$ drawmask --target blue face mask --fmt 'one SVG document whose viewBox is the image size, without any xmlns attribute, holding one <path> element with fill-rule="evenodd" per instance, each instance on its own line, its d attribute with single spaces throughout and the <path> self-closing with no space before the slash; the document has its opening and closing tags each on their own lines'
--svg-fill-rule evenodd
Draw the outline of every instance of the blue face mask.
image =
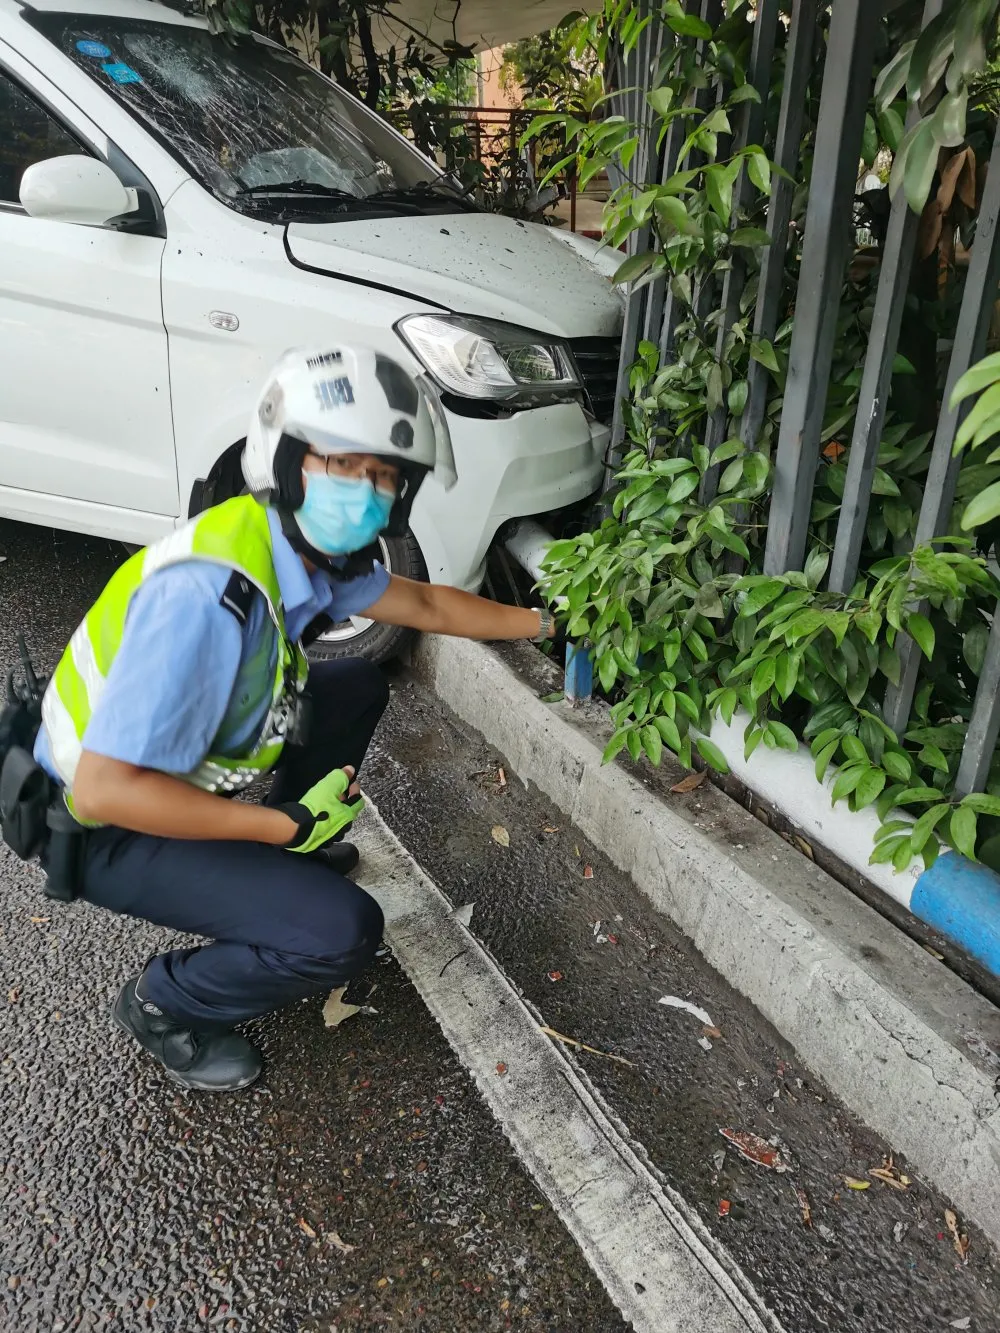
<svg viewBox="0 0 1000 1333">
<path fill-rule="evenodd" d="M 302 534 L 315 549 L 327 555 L 343 555 L 358 551 L 372 544 L 388 523 L 395 497 L 376 490 L 367 478 L 346 478 L 311 472 L 306 474 L 305 498 L 295 517 Z"/>
</svg>

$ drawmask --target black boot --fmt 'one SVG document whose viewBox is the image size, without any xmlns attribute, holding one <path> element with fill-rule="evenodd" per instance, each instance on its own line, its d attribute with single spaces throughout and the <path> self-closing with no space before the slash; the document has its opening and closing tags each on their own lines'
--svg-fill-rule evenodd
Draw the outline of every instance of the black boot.
<svg viewBox="0 0 1000 1333">
<path fill-rule="evenodd" d="M 162 1062 L 170 1079 L 184 1088 L 209 1091 L 228 1091 L 241 1089 L 252 1083 L 262 1071 L 262 1059 L 257 1049 L 236 1032 L 198 1032 L 173 1019 L 141 994 L 142 974 L 138 974 L 124 985 L 112 1008 L 113 1021 Z"/>
<path fill-rule="evenodd" d="M 360 854 L 354 845 L 344 841 L 330 841 L 309 854 L 312 859 L 319 861 L 343 876 L 349 875 L 357 866 L 360 860 Z"/>
</svg>

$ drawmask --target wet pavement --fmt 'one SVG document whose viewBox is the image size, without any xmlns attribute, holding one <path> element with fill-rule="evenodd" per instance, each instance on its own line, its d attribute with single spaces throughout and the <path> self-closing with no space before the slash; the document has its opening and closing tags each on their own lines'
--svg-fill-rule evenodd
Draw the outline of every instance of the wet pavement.
<svg viewBox="0 0 1000 1333">
<path fill-rule="evenodd" d="M 0 1163 L 5 1187 L 0 1222 L 0 1330 L 14 1332 L 224 1329 L 250 1333 L 351 1333 L 386 1328 L 444 1333 L 511 1328 L 569 1333 L 610 1333 L 625 1328 L 571 1240 L 523 1169 L 393 958 L 384 957 L 359 986 L 374 1013 L 326 1030 L 318 1002 L 305 1003 L 254 1025 L 269 1058 L 265 1084 L 238 1097 L 214 1099 L 181 1095 L 107 1023 L 107 1006 L 121 979 L 169 936 L 151 927 L 41 898 L 39 878 L 0 849 Z M 909 1188 L 895 1190 L 869 1176 L 891 1153 L 800 1066 L 779 1037 L 546 801 L 500 768 L 504 762 L 401 671 L 394 674 L 391 708 L 364 778 L 389 826 L 455 904 L 474 902 L 473 927 L 517 986 L 556 1031 L 633 1062 L 631 1068 L 592 1053 L 574 1056 L 666 1184 L 684 1195 L 792 1333 L 968 1329 L 980 1333 L 1000 1327 L 997 1257 L 971 1227 L 967 1264 L 959 1259 L 945 1219 L 946 1202 L 894 1159 Z M 0 522 L 0 661 L 11 659 L 15 630 L 26 629 L 40 663 L 48 667 L 122 553 L 106 543 Z M 719 1132 L 725 1127 L 778 1139 L 788 1172 L 743 1162 Z M 659 1005 L 662 996 L 677 996 L 707 1011 L 713 1031 L 686 1010 Z"/>
</svg>

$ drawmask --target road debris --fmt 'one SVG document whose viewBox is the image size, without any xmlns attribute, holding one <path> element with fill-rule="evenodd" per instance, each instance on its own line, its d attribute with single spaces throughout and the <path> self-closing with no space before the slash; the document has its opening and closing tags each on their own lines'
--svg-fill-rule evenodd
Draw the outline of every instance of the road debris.
<svg viewBox="0 0 1000 1333">
<path fill-rule="evenodd" d="M 586 864 L 583 869 L 583 878 L 588 880 L 593 879 L 593 870 L 592 865 Z"/>
<path fill-rule="evenodd" d="M 544 825 L 542 831 L 546 834 L 554 834 L 561 831 L 559 826 Z"/>
<path fill-rule="evenodd" d="M 552 704 L 562 701 L 565 697 L 564 691 L 556 691 L 539 697 L 541 703 Z"/>
<path fill-rule="evenodd" d="M 307 1237 L 313 1240 L 317 1239 L 317 1234 L 313 1227 L 302 1218 L 298 1218 L 298 1227 Z"/>
<path fill-rule="evenodd" d="M 971 1323 L 971 1316 L 966 1316 L 950 1322 L 949 1327 L 958 1330 L 966 1330 L 970 1329 Z"/>
<path fill-rule="evenodd" d="M 704 1051 L 708 1052 L 713 1049 L 712 1042 L 707 1037 L 703 1036 L 698 1039 L 698 1044 Z"/>
<path fill-rule="evenodd" d="M 467 928 L 471 927 L 471 922 L 475 904 L 469 903 L 454 909 L 451 914 L 452 918 Z"/>
<path fill-rule="evenodd" d="M 47 916 L 31 916 L 30 919 L 31 924 L 36 925 L 46 924 L 50 922 L 51 918 Z"/>
<path fill-rule="evenodd" d="M 712 1159 L 714 1168 L 717 1173 L 721 1173 L 724 1167 L 726 1159 L 726 1149 L 720 1149 L 714 1153 Z"/>
<path fill-rule="evenodd" d="M 342 1002 L 342 998 L 347 989 L 346 985 L 333 989 L 323 1008 L 322 1014 L 324 1022 L 327 1027 L 337 1027 L 346 1019 L 360 1012 L 361 1006 Z"/>
<path fill-rule="evenodd" d="M 560 982 L 563 978 L 563 973 L 560 971 L 550 971 L 547 975 L 550 982 Z"/>
<path fill-rule="evenodd" d="M 504 1076 L 507 1072 L 507 1065 L 503 1062 L 498 1062 L 496 1066 L 496 1072 L 500 1077 Z"/>
<path fill-rule="evenodd" d="M 684 1010 L 699 1020 L 703 1027 L 714 1027 L 713 1021 L 706 1011 L 690 1002 L 675 996 L 664 996 L 659 999 L 658 1003 L 665 1006 Z"/>
<path fill-rule="evenodd" d="M 497 771 L 497 780 L 501 790 L 507 786 L 507 778 L 505 770 L 501 765 Z"/>
<path fill-rule="evenodd" d="M 849 1176 L 844 1176 L 844 1182 L 851 1190 L 860 1191 L 868 1190 L 871 1186 L 871 1182 L 867 1180 L 862 1180 Z"/>
<path fill-rule="evenodd" d="M 342 1240 L 336 1230 L 324 1233 L 324 1239 L 334 1246 L 338 1251 L 345 1254 L 349 1254 L 354 1252 L 357 1247 Z"/>
<path fill-rule="evenodd" d="M 588 1052 L 634 1068 L 633 1062 L 623 1057 L 600 1050 L 560 1033 L 548 1026 L 540 1026 L 539 1030 L 544 1034 L 563 1043 Z"/>
<path fill-rule="evenodd" d="M 720 1199 L 719 1204 L 718 1214 L 720 1218 L 725 1218 L 729 1216 L 731 1211 L 731 1202 L 727 1199 Z"/>
<path fill-rule="evenodd" d="M 826 1242 L 831 1243 L 835 1242 L 835 1234 L 830 1227 L 822 1223 L 818 1223 L 815 1228 L 818 1233 Z"/>
<path fill-rule="evenodd" d="M 891 1157 L 885 1160 L 883 1167 L 870 1169 L 869 1175 L 883 1184 L 898 1191 L 906 1191 L 911 1183 L 909 1176 L 901 1174 L 895 1166 Z"/>
<path fill-rule="evenodd" d="M 810 1201 L 806 1192 L 802 1187 L 795 1187 L 795 1193 L 802 1215 L 803 1225 L 808 1228 L 812 1228 L 812 1217 Z"/>
<path fill-rule="evenodd" d="M 705 1026 L 702 1031 L 704 1036 L 716 1040 L 721 1039 L 722 1035 L 721 1030 L 713 1026 Z"/>
<path fill-rule="evenodd" d="M 964 1264 L 968 1264 L 969 1239 L 968 1235 L 961 1231 L 956 1214 L 951 1209 L 947 1209 L 944 1216 L 948 1230 L 952 1237 L 955 1249 Z"/>
<path fill-rule="evenodd" d="M 708 771 L 706 769 L 699 772 L 695 772 L 690 774 L 674 785 L 670 789 L 671 793 L 678 794 L 686 794 L 700 787 L 706 780 L 708 776 Z"/>
<path fill-rule="evenodd" d="M 897 1244 L 901 1244 L 909 1229 L 909 1224 L 898 1220 L 893 1227 L 893 1233 L 894 1239 Z"/>
<path fill-rule="evenodd" d="M 506 828 L 501 825 L 492 826 L 491 833 L 492 839 L 499 845 L 505 847 L 509 847 L 510 843 L 510 836 Z"/>
<path fill-rule="evenodd" d="M 14 1004 L 19 1002 L 21 998 L 21 989 L 18 987 L 11 987 L 7 993 L 7 1000 L 9 1004 Z"/>
<path fill-rule="evenodd" d="M 742 1157 L 754 1163 L 779 1172 L 784 1172 L 790 1169 L 784 1162 L 776 1148 L 761 1137 L 749 1132 L 723 1128 L 719 1132 L 735 1147 Z"/>
</svg>

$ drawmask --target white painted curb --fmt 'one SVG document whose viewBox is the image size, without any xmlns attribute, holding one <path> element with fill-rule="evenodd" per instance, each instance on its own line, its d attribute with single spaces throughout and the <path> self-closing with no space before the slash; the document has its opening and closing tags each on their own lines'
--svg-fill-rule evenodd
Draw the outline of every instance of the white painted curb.
<svg viewBox="0 0 1000 1333">
<path fill-rule="evenodd" d="M 601 757 L 611 726 L 590 721 L 564 704 L 547 705 L 495 651 L 466 641 L 428 638 L 416 650 L 413 667 L 443 700 L 505 756 L 511 770 L 537 786 L 632 879 L 654 906 L 688 934 L 711 965 L 748 998 L 845 1102 L 1000 1244 L 1000 1111 L 994 1085 L 1000 1070 L 1000 1012 L 911 940 L 709 783 L 688 798 L 662 799 L 621 764 L 602 765 Z"/>
</svg>

